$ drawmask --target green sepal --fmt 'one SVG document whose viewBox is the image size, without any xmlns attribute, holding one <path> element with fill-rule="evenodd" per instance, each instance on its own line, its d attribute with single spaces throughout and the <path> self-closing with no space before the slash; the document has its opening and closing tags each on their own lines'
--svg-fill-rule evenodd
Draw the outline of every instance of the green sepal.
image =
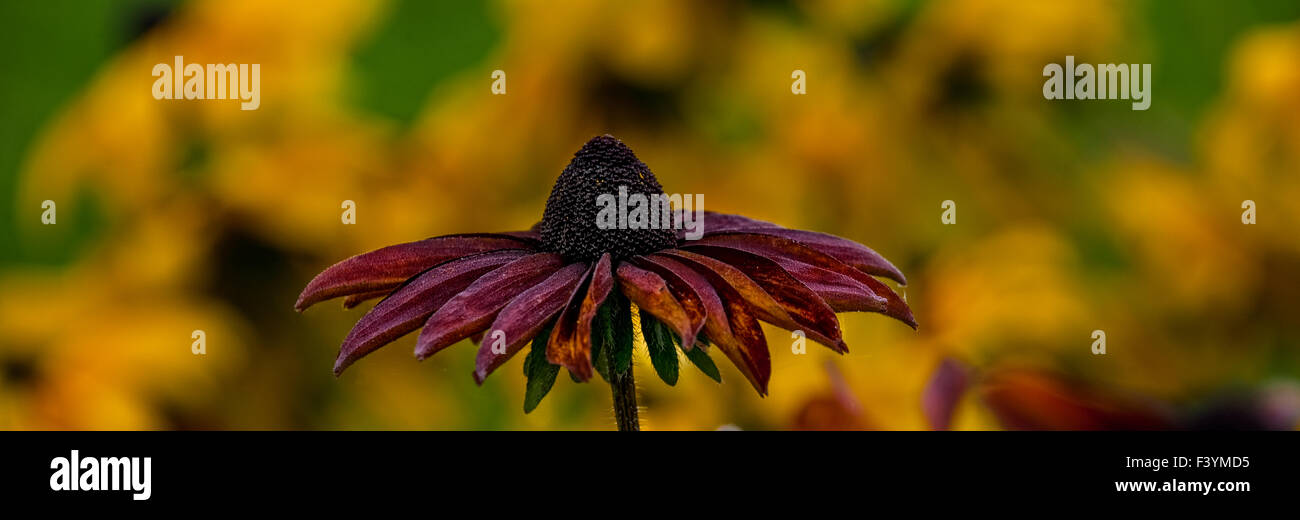
<svg viewBox="0 0 1300 520">
<path fill-rule="evenodd" d="M 549 327 L 533 338 L 529 353 L 525 359 L 524 370 L 527 379 L 524 406 L 524 412 L 529 413 L 537 407 L 554 385 L 560 366 L 550 363 L 546 357 L 546 348 L 551 332 Z"/>
<path fill-rule="evenodd" d="M 608 347 L 613 343 L 612 321 L 611 316 L 614 304 L 612 296 L 601 305 L 593 319 L 592 326 L 592 362 L 597 372 L 607 383 L 610 379 L 608 369 L 608 362 L 607 357 L 612 348 Z M 576 377 L 571 373 L 576 382 Z"/>
<path fill-rule="evenodd" d="M 642 309 L 640 313 L 640 321 L 643 335 L 653 367 L 661 379 L 670 386 L 674 386 L 678 380 L 679 370 L 679 362 L 673 334 L 667 326 Z"/>
<path fill-rule="evenodd" d="M 709 377 L 717 382 L 721 383 L 721 378 L 719 370 L 705 349 L 709 344 L 708 340 L 701 334 L 697 339 L 696 345 L 691 350 L 682 349 L 688 360 Z"/>
<path fill-rule="evenodd" d="M 610 354 L 614 372 L 620 375 L 624 374 L 630 369 L 634 342 L 632 319 L 629 300 L 618 291 L 613 291 L 609 300 L 615 305 L 611 308 L 612 350 Z"/>
</svg>

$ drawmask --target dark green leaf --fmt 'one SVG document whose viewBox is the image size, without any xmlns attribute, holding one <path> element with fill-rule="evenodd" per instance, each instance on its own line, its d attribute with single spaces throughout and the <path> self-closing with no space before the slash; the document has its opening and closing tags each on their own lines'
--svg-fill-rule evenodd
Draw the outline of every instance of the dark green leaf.
<svg viewBox="0 0 1300 520">
<path fill-rule="evenodd" d="M 650 359 L 656 372 L 664 382 L 671 386 L 675 385 L 678 379 L 679 369 L 679 362 L 672 332 L 661 322 L 645 311 L 640 310 L 640 321 L 644 339 L 647 345 Z"/>
<path fill-rule="evenodd" d="M 695 347 L 689 350 L 682 349 L 686 356 L 692 363 L 709 377 L 717 382 L 721 382 L 720 372 L 707 352 L 702 348 L 709 345 L 708 340 L 701 335 L 697 340 Z"/>
<path fill-rule="evenodd" d="M 555 382 L 560 367 L 548 362 L 546 358 L 546 348 L 551 332 L 549 327 L 533 339 L 530 351 L 524 362 L 524 371 L 527 378 L 524 412 L 528 413 L 537 407 L 550 390 Z"/>
<path fill-rule="evenodd" d="M 604 380 L 609 381 L 608 364 L 607 355 L 613 349 L 609 346 L 613 343 L 611 315 L 615 299 L 611 296 L 598 310 L 593 320 L 592 327 L 592 359 L 594 367 Z"/>
<path fill-rule="evenodd" d="M 630 310 L 630 302 L 620 293 L 614 290 L 612 299 L 616 303 L 612 310 L 612 345 L 613 349 L 610 353 L 614 371 L 618 374 L 625 374 L 630 367 L 633 347 L 633 328 Z"/>
</svg>

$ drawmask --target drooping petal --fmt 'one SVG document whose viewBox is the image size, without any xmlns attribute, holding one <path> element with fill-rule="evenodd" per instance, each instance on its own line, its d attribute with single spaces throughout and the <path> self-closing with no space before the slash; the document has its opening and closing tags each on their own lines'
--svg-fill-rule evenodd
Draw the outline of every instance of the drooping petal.
<svg viewBox="0 0 1300 520">
<path fill-rule="evenodd" d="M 693 321 L 702 317 L 704 322 L 703 329 L 710 338 L 730 337 L 731 333 L 726 317 L 725 309 L 721 300 L 705 278 L 694 270 L 669 257 L 657 255 L 635 257 L 632 261 L 637 265 L 660 275 L 668 283 L 669 288 Z M 692 348 L 684 345 L 687 349 Z"/>
<path fill-rule="evenodd" d="M 887 303 L 884 298 L 874 294 L 871 290 L 856 280 L 836 272 L 788 259 L 772 258 L 780 265 L 825 301 L 836 312 L 864 311 L 873 312 L 883 312 L 886 308 Z"/>
<path fill-rule="evenodd" d="M 515 260 L 481 277 L 435 312 L 425 324 L 417 341 L 416 356 L 422 360 L 442 349 L 485 329 L 503 307 L 519 294 L 548 277 L 565 265 L 560 255 L 552 253 L 535 253 Z"/>
<path fill-rule="evenodd" d="M 671 272 L 688 282 L 701 298 L 708 312 L 704 328 L 708 337 L 731 361 L 761 395 L 766 395 L 771 372 L 770 359 L 765 337 L 757 320 L 751 313 L 743 296 L 715 274 L 706 275 L 700 272 L 708 268 L 684 258 L 659 253 L 646 256 L 644 265 L 658 272 Z"/>
<path fill-rule="evenodd" d="M 770 355 L 765 337 L 758 320 L 749 312 L 749 308 L 736 292 L 720 288 L 719 293 L 727 312 L 728 322 L 732 333 L 729 338 L 714 341 L 718 347 L 732 362 L 752 384 L 761 396 L 766 396 L 771 373 Z"/>
<path fill-rule="evenodd" d="M 499 234 L 508 236 L 533 243 L 535 245 L 540 245 L 541 237 L 540 232 L 534 228 L 527 231 L 519 231 L 503 232 Z"/>
<path fill-rule="evenodd" d="M 859 298 L 854 302 L 840 302 L 864 307 L 845 309 L 879 312 L 900 320 L 915 329 L 916 324 L 910 309 L 900 296 L 887 286 L 867 273 L 852 267 L 832 256 L 794 240 L 780 236 L 750 233 L 724 233 L 705 238 L 692 244 L 726 246 L 751 252 L 772 259 L 806 283 L 810 280 L 823 285 L 830 284 L 835 287 L 822 287 L 838 292 L 835 296 L 850 297 L 855 287 L 851 284 L 846 284 L 842 279 L 799 266 L 796 262 L 831 271 L 851 278 L 866 288 L 871 294 L 883 299 L 883 306 L 874 309 L 870 306 L 874 298 Z"/>
<path fill-rule="evenodd" d="M 326 269 L 309 282 L 298 298 L 294 309 L 301 311 L 318 302 L 338 297 L 394 289 L 411 277 L 429 268 L 441 263 L 473 254 L 504 249 L 533 249 L 537 244 L 529 240 L 502 234 L 459 234 L 432 238 L 419 241 L 389 246 L 348 258 Z"/>
<path fill-rule="evenodd" d="M 722 233 L 743 232 L 766 234 L 792 239 L 837 258 L 847 264 L 870 274 L 886 277 L 906 286 L 906 278 L 897 268 L 873 250 L 859 243 L 836 236 L 818 232 L 785 228 L 771 223 L 750 219 L 744 216 L 715 213 L 705 211 L 704 216 L 704 236 L 709 236 Z M 679 233 L 679 238 L 685 237 Z"/>
<path fill-rule="evenodd" d="M 793 323 L 793 318 L 755 282 L 737 268 L 726 263 L 703 255 L 680 249 L 675 249 L 656 253 L 660 256 L 666 256 L 686 265 L 706 278 L 711 286 L 716 289 L 723 285 L 733 288 L 743 300 L 748 301 L 760 319 L 771 322 Z"/>
<path fill-rule="evenodd" d="M 547 361 L 565 367 L 581 381 L 586 381 L 592 377 L 592 322 L 600 306 L 608 296 L 613 286 L 610 255 L 605 252 L 592 268 L 588 277 L 589 281 L 584 292 L 580 290 L 573 293 L 567 306 L 553 330 L 547 346 Z"/>
<path fill-rule="evenodd" d="M 873 250 L 859 243 L 833 235 L 812 231 L 789 229 L 760 229 L 752 232 L 788 238 L 825 253 L 845 263 L 866 273 L 891 279 L 902 285 L 906 285 L 906 279 L 900 270 Z"/>
<path fill-rule="evenodd" d="M 702 264 L 720 276 L 756 307 L 760 319 L 789 330 L 802 330 L 807 337 L 841 353 L 847 351 L 835 313 L 822 299 L 773 261 L 758 255 L 737 249 L 703 245 L 686 245 L 690 251 L 674 250 L 668 253 L 679 255 L 691 255 L 690 259 Z"/>
<path fill-rule="evenodd" d="M 344 309 L 350 309 L 355 307 L 360 304 L 373 299 L 385 297 L 393 292 L 390 288 L 387 290 L 383 290 L 354 294 L 350 295 L 345 298 L 343 304 Z"/>
<path fill-rule="evenodd" d="M 589 269 L 586 263 L 575 263 L 566 266 L 536 285 L 520 294 L 504 307 L 487 330 L 487 341 L 482 341 L 477 355 L 474 376 L 477 383 L 481 384 L 489 374 L 516 354 L 520 348 L 541 331 L 548 321 L 560 312 Z M 494 331 L 502 331 L 504 348 L 494 348 L 496 341 L 493 337 Z"/>
<path fill-rule="evenodd" d="M 755 229 L 783 229 L 779 225 L 738 215 L 703 211 L 703 229 L 706 235 L 721 232 Z"/>
<path fill-rule="evenodd" d="M 417 276 L 371 310 L 357 323 L 343 342 L 334 367 L 335 375 L 339 374 L 353 362 L 380 347 L 418 328 L 431 315 L 444 304 L 485 274 L 524 256 L 527 252 L 516 250 L 505 250 L 478 254 L 444 263 Z"/>
<path fill-rule="evenodd" d="M 623 293 L 642 310 L 647 312 L 672 329 L 681 340 L 683 345 L 694 345 L 696 336 L 704 323 L 704 316 L 698 313 L 693 315 L 687 312 L 683 306 L 670 290 L 665 279 L 653 272 L 635 266 L 627 262 L 619 264 L 616 275 Z"/>
</svg>

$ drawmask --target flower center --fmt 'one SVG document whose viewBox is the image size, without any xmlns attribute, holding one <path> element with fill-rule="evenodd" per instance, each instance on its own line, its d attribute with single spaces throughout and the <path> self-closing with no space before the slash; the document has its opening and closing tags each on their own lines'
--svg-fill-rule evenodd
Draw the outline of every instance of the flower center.
<svg viewBox="0 0 1300 520">
<path fill-rule="evenodd" d="M 619 201 L 620 186 L 625 187 L 627 196 L 640 194 L 649 199 L 651 195 L 663 195 L 662 188 L 650 169 L 635 156 L 631 149 L 614 137 L 607 135 L 593 138 L 580 149 L 558 178 L 547 201 L 540 229 L 544 248 L 574 260 L 593 260 L 608 252 L 615 260 L 675 247 L 676 233 L 670 229 L 632 228 L 624 226 L 603 229 L 597 222 L 598 214 L 603 207 L 596 199 L 601 195 L 608 195 Z"/>
</svg>

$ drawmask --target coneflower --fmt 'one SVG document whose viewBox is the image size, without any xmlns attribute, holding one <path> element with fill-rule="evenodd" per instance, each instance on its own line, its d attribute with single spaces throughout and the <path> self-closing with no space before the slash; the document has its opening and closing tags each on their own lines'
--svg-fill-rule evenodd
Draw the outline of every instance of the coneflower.
<svg viewBox="0 0 1300 520">
<path fill-rule="evenodd" d="M 790 229 L 736 215 L 703 212 L 703 236 L 695 241 L 672 229 L 604 229 L 597 225 L 597 196 L 625 191 L 646 196 L 664 194 L 655 176 L 622 141 L 607 135 L 591 139 L 575 155 L 553 186 L 541 222 L 528 231 L 450 235 L 386 247 L 350 258 L 323 271 L 306 286 L 295 306 L 300 311 L 320 301 L 344 296 L 346 308 L 374 298 L 384 298 L 358 322 L 343 342 L 333 370 L 337 375 L 361 357 L 423 326 L 414 353 L 421 360 L 468 337 L 481 342 L 473 376 L 478 383 L 531 342 L 524 369 L 529 381 L 524 410 L 531 411 L 549 390 L 561 366 L 577 381 L 587 381 L 597 372 L 611 384 L 619 430 L 639 429 L 630 361 L 636 320 L 657 373 L 669 384 L 677 382 L 677 350 L 714 380 L 721 380 L 707 350 L 715 345 L 763 396 L 771 374 L 769 353 L 759 320 L 803 334 L 839 353 L 847 352 L 836 312 L 861 311 L 881 313 L 917 327 L 907 303 L 874 275 L 905 284 L 904 274 L 874 251 L 850 240 L 818 232 Z"/>
</svg>

